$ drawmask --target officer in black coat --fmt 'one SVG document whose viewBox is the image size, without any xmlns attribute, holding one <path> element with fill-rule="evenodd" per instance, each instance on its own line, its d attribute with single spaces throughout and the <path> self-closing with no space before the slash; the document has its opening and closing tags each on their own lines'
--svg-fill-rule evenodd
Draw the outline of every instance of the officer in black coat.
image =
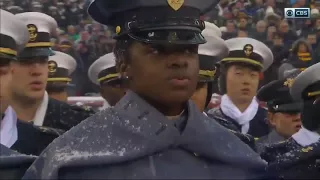
<svg viewBox="0 0 320 180">
<path fill-rule="evenodd" d="M 0 180 L 17 179 L 21 179 L 28 167 L 32 164 L 35 159 L 35 157 L 20 154 L 10 149 L 18 143 L 20 135 L 24 133 L 20 131 L 29 131 L 21 137 L 25 137 L 32 132 L 38 131 L 31 126 L 27 129 L 24 128 L 20 129 L 21 126 L 17 125 L 19 122 L 13 109 L 8 105 L 10 101 L 7 94 L 10 90 L 8 85 L 12 83 L 10 78 L 11 74 L 11 62 L 16 60 L 17 53 L 29 41 L 29 33 L 23 22 L 12 14 L 6 11 L 0 9 L 0 15 L 1 19 L 0 24 L 0 72 L 0 98 L 1 96 L 0 103 L 0 143 Z M 24 144 L 25 149 L 26 147 L 33 146 L 32 142 L 36 142 L 38 147 L 42 145 L 42 142 L 35 140 L 35 138 L 43 140 L 42 137 L 48 135 L 45 133 L 43 134 L 38 134 L 38 137 L 29 137 L 29 142 Z"/>
<path fill-rule="evenodd" d="M 207 22 L 205 22 L 206 27 L 202 33 L 206 39 L 207 43 L 199 45 L 198 53 L 199 55 L 199 78 L 196 90 L 191 98 L 202 112 L 206 113 L 206 108 L 211 100 L 213 92 L 214 93 L 213 89 L 214 85 L 217 81 L 216 74 L 216 63 L 220 60 L 228 55 L 229 51 L 227 46 L 224 41 L 221 37 L 221 30 L 214 24 Z"/>
<path fill-rule="evenodd" d="M 50 65 L 48 62 L 48 57 L 54 54 L 51 48 L 52 44 L 50 38 L 55 32 L 57 28 L 57 23 L 53 18 L 45 14 L 36 12 L 28 12 L 15 15 L 15 16 L 24 21 L 27 27 L 28 27 L 30 39 L 23 51 L 18 54 L 18 60 L 13 63 L 14 70 L 12 76 L 14 82 L 11 86 L 12 94 L 12 106 L 16 112 L 19 119 L 24 122 L 32 123 L 37 126 L 43 126 L 51 128 L 58 129 L 65 131 L 68 130 L 90 116 L 94 112 L 85 110 L 76 106 L 71 106 L 66 103 L 50 98 L 47 92 L 45 91 L 49 73 L 54 72 L 52 61 Z"/>
<path fill-rule="evenodd" d="M 207 42 L 200 32 L 205 28 L 204 21 L 199 20 L 201 15 L 207 10 L 216 5 L 218 1 L 206 0 L 200 3 L 194 0 L 176 1 L 154 1 L 146 0 L 132 1 L 96 0 L 91 3 L 88 12 L 96 21 L 115 28 L 117 41 L 114 50 L 116 58 L 119 62 L 120 74 L 128 79 L 129 89 L 126 94 L 115 106 L 102 111 L 92 116 L 60 137 L 52 143 L 26 173 L 23 179 L 170 179 L 248 179 L 261 178 L 266 165 L 257 154 L 230 132 L 216 122 L 209 119 L 202 113 L 190 99 L 196 88 L 199 73 L 198 46 Z"/>
<path fill-rule="evenodd" d="M 29 154 L 38 155 L 42 152 L 43 149 L 56 138 L 64 132 L 50 128 L 40 128 L 35 126 L 30 123 L 23 122 L 18 119 L 16 113 L 12 107 L 8 105 L 10 101 L 8 98 L 9 94 L 5 94 L 10 90 L 5 88 L 9 80 L 5 78 L 11 75 L 9 69 L 12 68 L 12 61 L 16 61 L 17 57 L 17 51 L 23 49 L 24 45 L 28 42 L 29 38 L 28 30 L 22 21 L 17 17 L 5 11 L 1 10 L 1 17 L 6 20 L 1 21 L 1 37 L 6 40 L 1 42 L 0 54 L 1 62 L 1 108 L 5 108 L 5 110 L 1 110 L 1 126 L 0 143 L 8 148 L 15 150 L 21 153 L 29 155 Z"/>
<path fill-rule="evenodd" d="M 260 106 L 255 96 L 259 83 L 259 75 L 271 65 L 273 61 L 273 55 L 270 49 L 266 45 L 261 42 L 251 38 L 235 38 L 225 41 L 229 49 L 229 55 L 220 61 L 219 69 L 220 69 L 219 83 L 220 91 L 224 94 L 221 99 L 220 107 L 212 109 L 207 112 L 208 116 L 218 121 L 222 125 L 230 129 L 244 134 L 248 134 L 255 137 L 261 137 L 269 133 L 269 127 L 266 120 L 267 111 Z"/>
<path fill-rule="evenodd" d="M 74 72 L 77 66 L 77 63 L 75 59 L 71 56 L 65 53 L 57 51 L 54 51 L 54 55 L 49 57 L 48 66 L 49 72 L 49 76 L 47 80 L 47 85 L 46 90 L 50 98 L 51 98 L 67 103 L 68 98 L 67 89 L 67 88 L 72 86 L 70 83 L 72 79 L 70 78 L 72 73 Z"/>
<path fill-rule="evenodd" d="M 290 90 L 290 94 L 295 101 L 303 100 L 303 105 L 301 113 L 302 128 L 288 140 L 266 148 L 264 153 L 260 155 L 269 162 L 269 171 L 273 173 L 276 172 L 281 179 L 320 179 L 320 165 L 319 161 L 320 153 L 320 96 L 320 63 L 318 63 L 305 70 L 296 77 Z"/>
<path fill-rule="evenodd" d="M 116 62 L 115 57 L 113 53 L 109 53 L 103 56 L 102 56 L 93 63 L 90 67 L 88 71 L 88 76 L 92 83 L 96 84 L 100 86 L 100 92 L 101 96 L 105 99 L 103 110 L 104 109 L 110 106 L 114 106 L 125 94 L 126 90 L 124 82 L 119 73 L 116 66 Z"/>
<path fill-rule="evenodd" d="M 298 132 L 301 127 L 300 111 L 302 106 L 301 102 L 297 102 L 293 100 L 290 94 L 290 88 L 293 82 L 295 77 L 301 72 L 299 69 L 293 69 L 285 78 L 281 78 L 278 80 L 274 80 L 260 88 L 257 94 L 257 98 L 261 101 L 266 102 L 267 107 L 268 111 L 268 120 L 270 125 L 273 129 L 269 134 L 260 138 L 256 142 L 257 148 L 259 152 L 263 151 L 264 146 L 270 144 L 274 144 L 287 139 L 291 137 L 294 133 Z"/>
</svg>

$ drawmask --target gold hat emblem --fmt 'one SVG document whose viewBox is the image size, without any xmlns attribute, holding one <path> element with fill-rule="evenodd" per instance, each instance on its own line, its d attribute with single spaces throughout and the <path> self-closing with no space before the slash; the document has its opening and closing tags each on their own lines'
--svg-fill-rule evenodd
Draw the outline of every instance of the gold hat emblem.
<svg viewBox="0 0 320 180">
<path fill-rule="evenodd" d="M 294 78 L 287 78 L 285 82 L 284 81 L 284 85 L 290 88 L 291 88 L 294 82 Z"/>
<path fill-rule="evenodd" d="M 121 28 L 122 27 L 118 26 L 116 28 L 116 34 L 119 34 L 121 32 Z"/>
<path fill-rule="evenodd" d="M 49 73 L 53 74 L 54 73 L 57 71 L 57 63 L 54 61 L 49 61 L 48 64 Z"/>
<path fill-rule="evenodd" d="M 29 39 L 31 42 L 36 40 L 38 34 L 38 30 L 36 26 L 37 25 L 32 24 L 28 24 L 27 26 L 29 33 Z"/>
<path fill-rule="evenodd" d="M 180 9 L 184 3 L 184 0 L 167 0 L 168 3 L 170 7 L 174 9 L 176 11 Z"/>
<path fill-rule="evenodd" d="M 244 52 L 246 56 L 250 56 L 253 52 L 253 46 L 250 44 L 246 44 L 243 49 Z"/>
<path fill-rule="evenodd" d="M 169 35 L 169 41 L 175 41 L 179 38 L 177 38 L 177 33 L 175 32 L 170 32 Z"/>
</svg>

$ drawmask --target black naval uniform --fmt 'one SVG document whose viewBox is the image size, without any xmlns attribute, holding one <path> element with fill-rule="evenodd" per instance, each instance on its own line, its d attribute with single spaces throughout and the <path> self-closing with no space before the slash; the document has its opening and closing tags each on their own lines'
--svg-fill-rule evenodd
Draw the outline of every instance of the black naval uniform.
<svg viewBox="0 0 320 180">
<path fill-rule="evenodd" d="M 43 124 L 44 127 L 49 127 L 66 131 L 70 129 L 78 124 L 95 113 L 92 109 L 85 109 L 75 105 L 70 105 L 66 103 L 56 100 L 52 98 L 49 98 L 48 106 Z"/>
<path fill-rule="evenodd" d="M 39 157 L 26 173 L 23 179 L 168 179 L 184 179 L 189 178 L 212 179 L 248 179 L 259 178 L 264 175 L 266 163 L 262 161 L 258 155 L 239 140 L 236 136 L 207 117 L 189 100 L 184 111 L 176 120 L 171 120 L 148 103 L 137 94 L 132 91 L 128 90 L 126 94 L 115 106 L 95 114 L 54 141 Z M 188 44 L 201 44 L 206 42 L 200 33 L 204 29 L 203 22 L 199 19 L 204 10 L 218 3 L 214 1 L 204 1 L 200 4 L 195 1 L 130 1 L 96 0 L 91 3 L 88 12 L 97 22 L 117 26 L 116 31 L 119 37 L 122 32 L 136 40 L 149 43 L 154 42 Z M 186 32 L 192 32 L 193 36 L 184 36 Z M 159 30 L 148 29 L 156 26 Z M 163 15 L 166 17 L 157 19 Z M 198 39 L 189 39 L 193 37 Z"/>
<path fill-rule="evenodd" d="M 293 70 L 283 78 L 279 79 L 280 80 L 275 80 L 261 87 L 257 94 L 257 98 L 261 101 L 266 102 L 269 113 L 275 113 L 280 112 L 290 114 L 296 114 L 300 113 L 302 105 L 301 102 L 297 102 L 293 100 L 290 94 L 290 88 L 293 82 L 295 77 L 301 72 L 299 69 Z M 269 134 L 264 136 L 260 138 L 256 141 L 258 152 L 262 152 L 264 147 L 269 144 L 275 144 L 286 139 L 274 129 Z"/>
<path fill-rule="evenodd" d="M 55 20 L 51 17 L 45 14 L 36 12 L 27 12 L 25 13 L 17 14 L 16 16 L 25 21 L 29 30 L 30 36 L 31 37 L 25 48 L 19 54 L 18 61 L 33 61 L 33 58 L 38 57 L 48 57 L 56 54 L 51 49 L 52 44 L 50 40 L 51 34 L 57 29 L 57 24 Z M 94 112 L 90 110 L 86 110 L 76 106 L 72 106 L 60 101 L 50 98 L 49 98 L 45 115 L 43 123 L 34 125 L 41 126 L 66 131 L 78 124 L 85 119 L 94 113 Z M 51 77 L 52 73 L 61 75 L 65 75 L 66 70 L 58 67 L 56 62 L 50 61 L 48 68 L 49 68 L 49 76 Z M 54 67 L 52 63 L 56 63 Z M 45 93 L 44 97 L 47 95 Z"/>
<path fill-rule="evenodd" d="M 320 90 L 320 63 L 318 63 L 305 70 L 295 78 L 293 85 L 290 89 L 290 94 L 295 101 L 303 100 L 303 107 L 301 113 L 301 119 L 303 127 L 289 139 L 286 141 L 267 147 L 261 156 L 269 162 L 269 172 L 276 173 L 282 179 L 320 179 L 320 137 L 319 133 L 320 125 L 320 101 L 315 99 L 319 98 Z M 317 134 L 317 139 L 311 138 L 311 134 Z M 305 135 L 298 138 L 302 131 L 304 131 Z M 309 133 L 307 136 L 306 133 Z"/>
<path fill-rule="evenodd" d="M 247 134 L 251 135 L 254 137 L 261 137 L 269 133 L 270 129 L 269 128 L 266 120 L 267 112 L 265 108 L 261 107 L 260 106 L 255 116 L 250 122 L 250 126 L 249 130 Z M 222 125 L 227 128 L 234 131 L 241 132 L 241 126 L 234 120 L 226 115 L 222 112 L 221 108 L 217 107 L 208 111 L 208 116 L 214 119 Z"/>
<path fill-rule="evenodd" d="M 0 46 L 0 66 L 9 66 L 12 61 L 16 60 L 17 54 L 18 49 L 23 47 L 27 43 L 29 39 L 28 30 L 24 24 L 24 22 L 20 20 L 12 14 L 4 10 L 0 9 L 1 22 L 0 23 L 0 39 L 1 37 Z M 21 179 L 23 175 L 35 159 L 35 157 L 21 154 L 10 149 L 6 147 L 11 145 L 3 143 L 6 145 L 0 144 L 0 180 Z M 0 112 L 1 116 L 0 117 L 0 131 L 4 130 L 5 126 L 3 126 L 5 122 L 3 121 L 6 116 L 3 112 Z M 9 115 L 7 120 L 11 121 L 15 121 L 15 116 L 10 117 Z M 14 114 L 13 110 L 10 112 Z M 4 112 L 8 114 L 8 111 Z M 9 128 L 15 128 L 14 126 Z M 12 125 L 15 126 L 14 122 Z M 12 138 L 11 136 L 7 138 Z"/>
<path fill-rule="evenodd" d="M 34 124 L 23 122 L 19 120 L 17 121 L 18 137 L 18 138 L 11 148 L 12 150 L 16 150 L 18 152 L 28 155 L 40 155 L 43 150 L 56 138 L 63 134 L 65 131 L 60 130 L 52 128 L 40 127 L 32 125 Z"/>
<path fill-rule="evenodd" d="M 273 56 L 271 50 L 265 45 L 261 42 L 251 38 L 233 38 L 225 41 L 229 49 L 229 53 L 228 57 L 222 59 L 219 64 L 220 73 L 219 82 L 219 86 L 221 93 L 226 95 L 227 91 L 226 84 L 226 76 L 228 70 L 233 64 L 237 64 L 252 68 L 259 71 L 263 71 L 267 69 L 273 61 Z M 270 130 L 266 120 L 267 114 L 267 110 L 259 106 L 257 110 L 256 115 L 250 120 L 249 125 L 249 131 L 245 134 L 248 134 L 254 137 L 261 137 L 269 133 Z M 207 112 L 208 116 L 214 119 L 222 125 L 229 129 L 233 131 L 241 132 L 242 126 L 235 120 L 225 114 L 221 108 L 222 107 L 216 107 L 218 108 L 211 109 Z M 260 51 L 256 51 L 256 49 L 260 49 Z"/>
</svg>

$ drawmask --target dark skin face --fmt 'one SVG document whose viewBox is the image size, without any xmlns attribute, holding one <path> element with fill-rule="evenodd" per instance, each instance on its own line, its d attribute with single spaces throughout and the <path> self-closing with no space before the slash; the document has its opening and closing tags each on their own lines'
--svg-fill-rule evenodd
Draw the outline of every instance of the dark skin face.
<svg viewBox="0 0 320 180">
<path fill-rule="evenodd" d="M 100 91 L 100 93 L 105 100 L 112 106 L 113 106 L 124 96 L 126 92 L 126 88 L 124 87 L 122 87 L 121 83 L 118 81 L 114 81 L 112 82 L 105 83 L 101 86 Z"/>
<path fill-rule="evenodd" d="M 198 45 L 173 45 L 169 46 L 150 45 L 134 42 L 129 49 L 129 54 L 131 58 L 129 64 L 122 64 L 120 68 L 124 76 L 128 76 L 130 80 L 129 85 L 130 89 L 139 95 L 149 103 L 165 115 L 168 116 L 174 116 L 180 114 L 185 107 L 186 103 L 195 91 L 198 80 L 199 65 L 198 56 Z"/>
<path fill-rule="evenodd" d="M 206 102 L 206 100 L 208 92 L 208 83 L 200 82 L 197 84 L 197 88 L 196 90 L 191 98 L 196 105 L 199 109 L 202 113 L 206 107 L 205 108 Z"/>
</svg>

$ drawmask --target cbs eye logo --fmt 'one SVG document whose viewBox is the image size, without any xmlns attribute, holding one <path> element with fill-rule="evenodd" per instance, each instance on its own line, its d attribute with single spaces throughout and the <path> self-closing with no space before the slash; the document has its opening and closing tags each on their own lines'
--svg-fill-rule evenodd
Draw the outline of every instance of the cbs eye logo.
<svg viewBox="0 0 320 180">
<path fill-rule="evenodd" d="M 289 10 L 287 11 L 286 12 L 286 16 L 291 16 L 289 17 L 294 16 L 294 11 L 293 10 Z"/>
</svg>

